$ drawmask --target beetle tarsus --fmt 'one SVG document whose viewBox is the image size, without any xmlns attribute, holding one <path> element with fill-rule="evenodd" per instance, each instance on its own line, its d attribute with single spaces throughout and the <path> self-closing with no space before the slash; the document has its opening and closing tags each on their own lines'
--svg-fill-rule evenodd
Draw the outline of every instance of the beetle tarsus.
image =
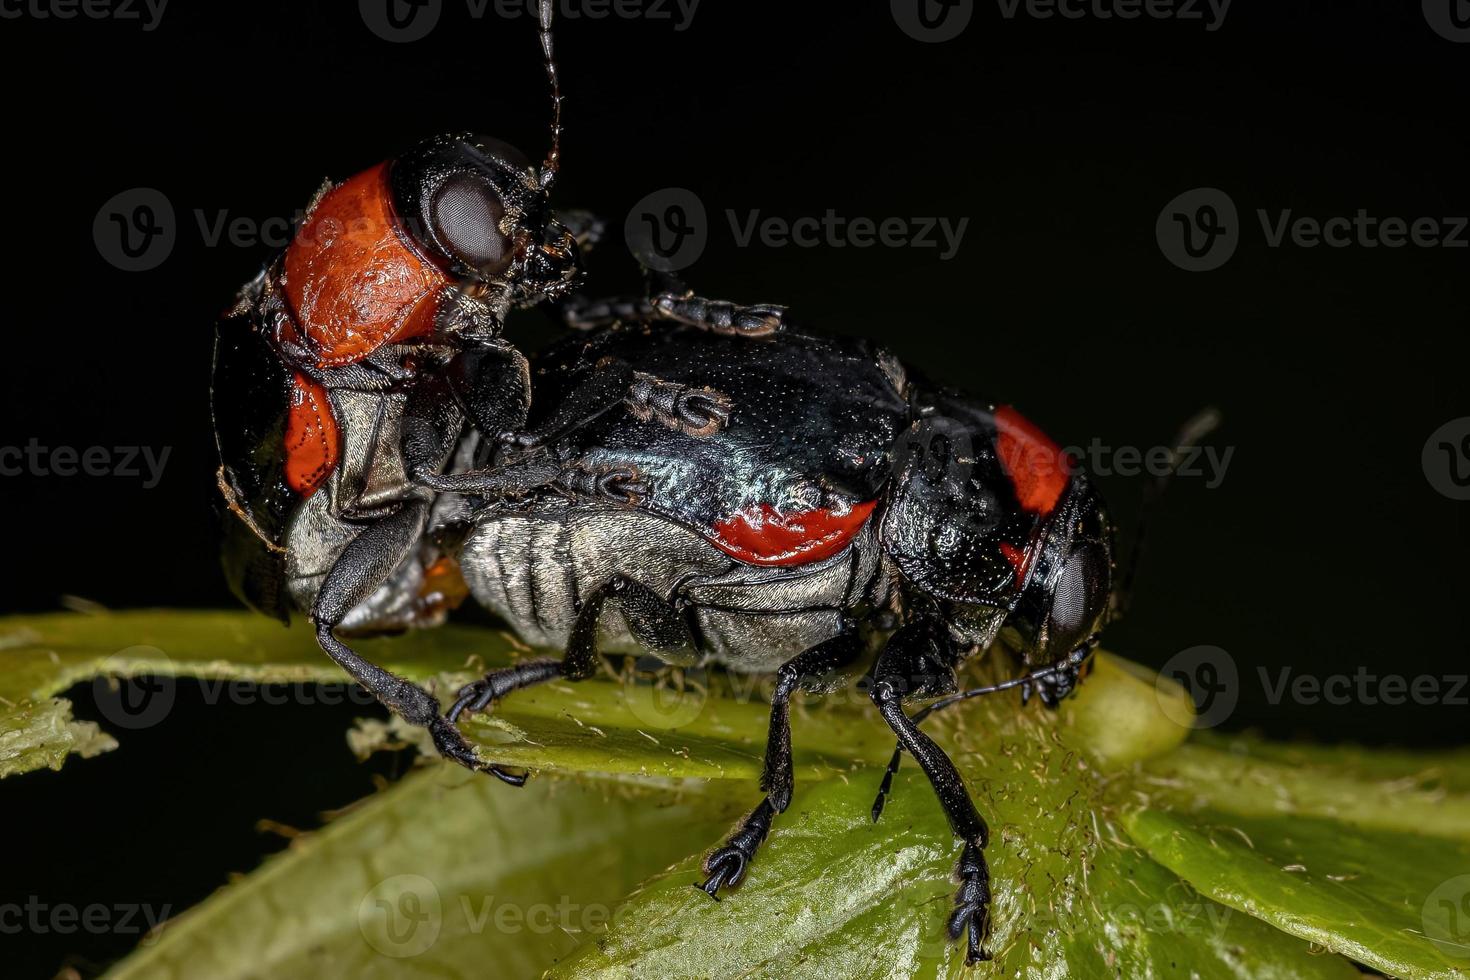
<svg viewBox="0 0 1470 980">
<path fill-rule="evenodd" d="M 435 718 L 428 727 L 435 746 L 442 757 L 472 771 L 485 772 L 512 786 L 522 787 L 528 779 L 526 774 L 509 772 L 496 765 L 483 763 L 478 757 L 473 747 L 463 736 L 450 719 L 441 716 Z"/>
<path fill-rule="evenodd" d="M 742 822 L 739 828 L 722 847 L 710 854 L 704 864 L 707 880 L 694 886 L 718 901 L 720 888 L 736 886 L 742 881 L 756 851 L 768 835 L 776 812 L 768 797 Z"/>
<path fill-rule="evenodd" d="M 632 386 L 624 401 L 630 413 L 641 421 L 653 421 L 692 437 L 706 438 L 720 431 L 728 422 L 733 403 L 729 397 L 711 388 L 695 388 L 663 380 L 648 373 L 634 372 Z"/>
<path fill-rule="evenodd" d="M 562 675 L 564 667 L 560 661 L 545 659 L 527 661 L 489 672 L 484 677 L 465 686 L 458 693 L 457 698 L 446 715 L 448 722 L 455 724 L 464 712 L 477 713 L 483 711 L 496 701 L 517 690 L 547 681 Z"/>
<path fill-rule="evenodd" d="M 664 318 L 713 333 L 752 337 L 768 336 L 784 330 L 787 308 L 776 304 L 741 305 L 721 300 L 712 300 L 686 292 L 665 291 L 654 298 L 653 308 Z"/>
<path fill-rule="evenodd" d="M 988 868 L 980 846 L 973 842 L 965 842 L 957 868 L 957 876 L 961 883 L 955 899 L 956 908 L 948 920 L 948 932 L 951 939 L 958 941 L 962 932 L 968 930 L 966 963 L 970 964 L 991 960 L 991 955 L 984 949 L 984 941 L 988 932 L 990 896 Z"/>
<path fill-rule="evenodd" d="M 887 797 L 891 790 L 894 778 L 901 764 L 902 745 L 896 747 L 884 774 L 877 794 L 871 809 L 871 819 L 875 824 L 880 818 L 885 806 Z"/>
<path fill-rule="evenodd" d="M 1034 694 L 1047 709 L 1056 710 L 1063 700 L 1075 691 L 1080 681 L 1080 668 L 1071 665 L 1053 669 L 1044 674 L 1036 675 L 1029 675 L 1021 687 L 1021 701 L 1023 706 L 1027 705 Z"/>
</svg>

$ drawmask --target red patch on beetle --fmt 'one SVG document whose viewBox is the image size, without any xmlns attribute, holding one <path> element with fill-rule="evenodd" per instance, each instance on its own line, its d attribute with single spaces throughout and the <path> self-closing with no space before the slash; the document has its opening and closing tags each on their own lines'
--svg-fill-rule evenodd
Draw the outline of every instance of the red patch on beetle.
<svg viewBox="0 0 1470 980">
<path fill-rule="evenodd" d="M 284 262 L 284 293 L 292 313 L 325 367 L 356 362 L 382 345 L 425 334 L 433 330 L 441 289 L 449 278 L 405 242 L 392 206 L 387 164 L 381 164 L 344 182 L 321 197 L 286 252 Z"/>
<path fill-rule="evenodd" d="M 1014 487 L 1018 501 L 1025 510 L 1044 515 L 1051 512 L 1068 484 L 1073 462 L 1049 437 L 1011 406 L 1002 406 L 995 411 L 996 431 L 996 449 L 1002 464 Z"/>
<path fill-rule="evenodd" d="M 314 493 L 334 471 L 340 457 L 340 436 L 326 388 L 296 372 L 292 377 L 284 440 L 286 452 L 285 478 L 289 487 L 304 498 Z"/>
<path fill-rule="evenodd" d="M 753 505 L 717 523 L 713 529 L 711 541 L 727 554 L 749 564 L 768 566 L 798 565 L 816 562 L 831 557 L 845 548 L 871 515 L 877 501 L 854 504 L 847 512 L 818 509 L 782 515 L 770 504 Z"/>
<path fill-rule="evenodd" d="M 1027 559 L 1027 551 L 1017 547 L 1009 542 L 1002 541 L 999 545 L 999 550 L 1012 567 L 1015 574 L 1015 582 L 1018 587 L 1024 583 Z"/>
</svg>

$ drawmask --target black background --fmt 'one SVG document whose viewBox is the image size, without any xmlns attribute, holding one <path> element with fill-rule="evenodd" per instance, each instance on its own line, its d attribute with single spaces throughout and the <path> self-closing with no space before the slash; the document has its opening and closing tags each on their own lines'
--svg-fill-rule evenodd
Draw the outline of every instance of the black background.
<svg viewBox="0 0 1470 980">
<path fill-rule="evenodd" d="M 878 338 L 930 375 L 1016 403 L 1064 444 L 1155 447 L 1201 405 L 1218 404 L 1227 419 L 1213 445 L 1235 451 L 1220 487 L 1182 478 L 1161 507 L 1131 618 L 1109 632 L 1107 646 L 1157 667 L 1195 644 L 1225 648 L 1241 669 L 1240 705 L 1224 726 L 1320 739 L 1429 746 L 1465 740 L 1465 705 L 1271 704 L 1256 670 L 1449 676 L 1466 673 L 1466 505 L 1435 492 L 1421 467 L 1421 449 L 1435 428 L 1470 413 L 1465 383 L 1467 249 L 1268 247 L 1255 212 L 1434 219 L 1470 213 L 1465 174 L 1470 48 L 1435 35 L 1416 4 L 1236 0 L 1217 31 L 1201 20 L 1006 17 L 985 1 L 956 41 L 922 44 L 900 30 L 887 4 L 703 1 L 686 30 L 652 17 L 562 20 L 556 34 L 566 95 L 565 167 L 554 200 L 606 214 L 616 232 L 633 203 L 660 187 L 690 187 L 709 209 L 710 245 L 687 275 L 706 295 L 789 304 L 806 326 Z M 161 484 L 150 490 L 125 477 L 1 477 L 8 609 L 43 612 L 70 594 L 112 606 L 233 606 L 215 563 L 207 386 L 212 319 L 273 250 L 208 241 L 199 221 L 290 217 L 326 177 L 344 178 L 439 130 L 479 128 L 541 155 L 548 106 L 530 18 L 472 17 L 454 0 L 425 41 L 390 45 L 370 32 L 352 4 L 172 2 L 153 32 L 133 20 L 4 20 L 7 334 L 2 445 L 171 447 Z M 166 724 L 125 736 L 121 751 L 0 785 L 0 810 L 29 843 L 27 855 L 5 855 L 0 901 L 192 903 L 281 843 L 251 829 L 260 816 L 301 825 L 369 790 L 369 770 L 351 761 L 340 734 L 360 708 L 208 706 L 185 684 Z M 933 248 L 737 247 L 725 214 L 970 219 L 958 255 L 942 262 Z M 1168 263 L 1155 240 L 1155 218 L 1175 195 L 1205 185 L 1227 191 L 1241 213 L 1241 245 L 1220 270 L 1190 274 Z M 93 238 L 93 217 L 115 193 L 156 187 L 176 210 L 177 245 L 154 271 L 126 273 L 105 262 Z M 47 976 L 66 961 L 88 974 L 128 948 L 134 936 L 3 935 L 8 976 Z M 633 289 L 637 273 L 618 235 L 594 258 L 594 292 Z M 1126 529 L 1136 520 L 1141 480 L 1114 476 L 1097 481 Z M 531 347 L 552 335 L 539 313 L 520 314 L 512 330 Z M 97 717 L 88 688 L 75 692 L 79 717 Z"/>
</svg>

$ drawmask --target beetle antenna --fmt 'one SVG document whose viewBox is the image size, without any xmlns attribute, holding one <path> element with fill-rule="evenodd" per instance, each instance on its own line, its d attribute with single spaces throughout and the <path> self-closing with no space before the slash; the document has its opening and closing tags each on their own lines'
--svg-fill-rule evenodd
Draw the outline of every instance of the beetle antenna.
<svg viewBox="0 0 1470 980">
<path fill-rule="evenodd" d="M 913 723 L 918 724 L 935 712 L 957 703 L 977 697 L 1006 691 L 1070 669 L 1080 669 L 1090 658 L 1097 645 L 1098 639 L 1095 634 L 1065 658 L 1057 663 L 1024 675 L 991 685 L 970 689 L 946 696 L 924 707 L 911 716 Z M 886 769 L 871 810 L 872 821 L 876 822 L 880 817 L 891 789 L 893 779 L 901 765 L 903 749 L 900 744 L 895 749 Z"/>
<path fill-rule="evenodd" d="M 1144 486 L 1139 518 L 1119 586 L 1113 593 L 1107 619 L 1110 624 L 1125 615 L 1131 604 L 1134 583 L 1141 558 L 1146 549 L 1148 529 L 1155 514 L 1157 505 L 1181 465 L 1186 454 L 1220 426 L 1222 414 L 1215 407 L 1206 407 L 1188 420 L 1177 433 L 1165 471 Z"/>
<path fill-rule="evenodd" d="M 551 143 L 539 174 L 539 181 L 542 189 L 549 189 L 555 180 L 559 171 L 562 128 L 561 113 L 563 98 L 560 89 L 558 71 L 554 53 L 552 29 L 554 0 L 539 0 L 539 34 L 544 66 L 547 74 L 551 96 L 552 112 L 550 128 Z"/>
</svg>

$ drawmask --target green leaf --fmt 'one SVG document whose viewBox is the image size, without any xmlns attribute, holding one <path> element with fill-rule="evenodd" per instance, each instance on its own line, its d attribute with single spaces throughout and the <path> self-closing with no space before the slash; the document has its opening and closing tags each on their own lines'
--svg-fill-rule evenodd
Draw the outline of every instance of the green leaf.
<svg viewBox="0 0 1470 980">
<path fill-rule="evenodd" d="M 92 615 L 66 614 L 6 618 L 0 627 L 0 776 L 44 766 L 58 767 L 69 750 L 99 751 L 116 743 L 95 738 L 95 727 L 74 727 L 69 701 L 46 701 L 75 684 L 98 678 L 153 676 L 282 683 L 341 683 L 347 676 L 321 651 L 304 623 L 288 629 L 255 614 L 226 612 L 143 611 Z M 768 713 L 759 689 L 710 688 L 718 680 L 699 673 L 648 675 L 627 671 L 576 684 L 554 683 L 516 694 L 490 715 L 467 718 L 462 727 L 486 761 L 564 772 L 607 772 L 650 776 L 755 779 L 760 771 Z M 529 653 L 507 634 L 486 629 L 447 627 L 395 637 L 355 640 L 353 646 L 369 660 L 445 695 L 477 676 Z M 892 745 L 880 725 L 818 726 L 798 746 L 796 762 L 802 778 L 824 778 L 850 770 L 856 761 L 881 759 Z M 142 708 L 110 698 L 110 722 L 123 729 L 161 721 L 172 695 L 167 687 Z M 847 698 L 847 713 L 867 703 L 859 694 Z"/>
<path fill-rule="evenodd" d="M 1470 793 L 1451 790 L 1465 785 L 1462 754 L 1446 755 L 1435 753 L 1413 756 L 1403 753 L 1374 754 L 1348 748 L 1338 750 L 1274 749 L 1252 739 L 1187 745 L 1146 765 L 1144 782 L 1163 796 L 1177 796 L 1176 806 L 1209 806 L 1244 815 L 1286 815 L 1327 818 L 1344 826 L 1368 830 L 1386 830 L 1470 840 Z"/>
<path fill-rule="evenodd" d="M 970 971 L 944 933 L 958 848 L 922 774 L 906 759 L 881 822 L 867 814 L 893 739 L 859 690 L 794 707 L 798 793 L 740 887 L 718 904 L 692 889 L 703 853 L 721 842 L 739 812 L 755 804 L 767 722 L 764 683 L 699 671 L 623 672 L 520 692 L 463 726 L 485 759 L 558 773 L 600 773 L 623 788 L 540 778 L 522 792 L 434 763 L 203 903 L 119 968 L 123 975 L 297 976 L 402 974 L 529 976 L 557 961 L 558 976 L 984 976 L 1348 978 L 1357 974 L 1346 957 L 1406 976 L 1465 976 L 1470 962 L 1470 754 L 1369 752 L 1190 735 L 1191 703 L 1178 687 L 1118 658 L 1100 655 L 1085 686 L 1057 712 L 1019 704 L 1015 692 L 966 702 L 924 723 L 954 759 L 991 831 L 994 963 Z M 57 696 L 79 681 L 148 675 L 271 682 L 342 682 L 305 628 L 286 629 L 249 614 L 150 612 L 0 620 L 0 776 L 110 748 L 110 739 Z M 368 658 L 446 695 L 485 670 L 530 655 L 503 633 L 452 628 L 354 644 Z M 617 906 L 611 927 L 581 918 L 570 932 L 495 927 L 484 914 L 507 901 L 517 908 Z M 362 746 L 420 731 L 370 721 L 352 736 Z M 423 938 L 413 924 L 437 896 L 437 933 L 427 948 L 396 956 Z M 105 726 L 125 729 L 159 712 L 118 719 L 99 696 Z M 970 672 L 980 682 L 996 680 L 1007 665 L 991 659 Z"/>
<path fill-rule="evenodd" d="M 625 785 L 535 779 L 519 790 L 447 765 L 426 766 L 315 832 L 296 838 L 287 850 L 161 929 L 107 975 L 114 980 L 163 977 L 282 978 L 437 976 L 534 977 L 574 947 L 583 932 L 608 921 L 614 904 L 634 884 L 700 845 L 732 812 L 724 796 L 686 793 L 684 800 Z"/>
<path fill-rule="evenodd" d="M 1130 835 L 1156 859 L 1212 899 L 1262 919 L 1285 931 L 1398 977 L 1451 978 L 1470 974 L 1470 844 L 1408 833 L 1359 829 L 1349 835 L 1338 822 L 1308 817 L 1252 817 L 1203 811 L 1188 815 L 1143 809 L 1126 820 Z"/>
<path fill-rule="evenodd" d="M 664 980 L 723 977 L 946 977 L 964 974 L 963 953 L 944 933 L 955 886 L 950 876 L 958 850 L 923 778 L 912 773 L 899 781 L 894 799 L 877 825 L 866 815 L 876 780 L 826 781 L 799 794 L 739 889 L 717 904 L 689 886 L 701 879 L 696 858 L 646 884 L 618 911 L 619 927 L 587 944 L 550 974 L 557 978 L 658 976 Z M 1088 804 L 1073 799 L 1042 827 L 991 820 L 994 833 L 989 851 L 995 890 L 994 962 L 974 973 L 995 976 L 1310 978 L 1356 979 L 1359 973 L 1339 957 L 1313 955 L 1306 944 L 1202 896 L 1117 836 L 1106 820 L 1093 824 Z M 1007 800 L 1006 811 L 1041 804 L 1040 798 Z"/>
<path fill-rule="evenodd" d="M 994 697 L 936 717 L 930 728 L 960 766 L 976 803 L 989 822 L 994 924 L 989 946 L 995 960 L 974 975 L 1012 976 L 1147 977 L 1155 976 L 1349 978 L 1358 974 L 1344 959 L 1313 955 L 1306 944 L 1201 896 L 1128 842 L 1113 823 L 1117 798 L 1129 796 L 1117 775 L 1120 760 L 1135 760 L 1177 744 L 1184 734 L 1163 713 L 1155 687 L 1115 661 L 1104 660 L 1083 689 L 1089 694 L 1057 714 Z M 622 923 L 552 972 L 555 977 L 939 977 L 964 973 L 962 952 L 943 933 L 955 886 L 951 876 L 959 849 L 927 783 L 910 761 L 877 825 L 868 816 L 880 774 L 872 770 L 805 788 L 782 816 L 739 889 L 716 905 L 689 886 L 701 877 L 696 857 L 631 895 Z M 1110 713 L 1126 709 L 1136 717 L 1104 734 Z"/>
</svg>

